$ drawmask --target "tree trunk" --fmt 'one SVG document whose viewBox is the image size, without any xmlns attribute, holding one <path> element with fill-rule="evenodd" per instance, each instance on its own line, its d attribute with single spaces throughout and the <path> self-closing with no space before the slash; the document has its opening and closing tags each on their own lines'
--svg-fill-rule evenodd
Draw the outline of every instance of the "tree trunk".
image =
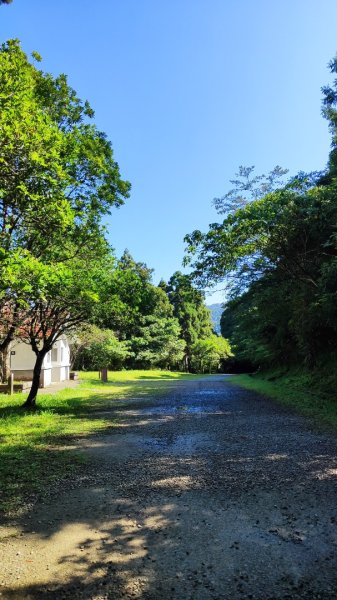
<svg viewBox="0 0 337 600">
<path fill-rule="evenodd" d="M 36 398 L 38 393 L 40 382 L 40 378 L 42 366 L 44 358 L 48 351 L 43 349 L 38 352 L 34 368 L 33 375 L 32 385 L 27 399 L 23 405 L 24 408 L 33 409 L 36 407 Z"/>
<path fill-rule="evenodd" d="M 0 345 L 1 359 L 1 374 L 2 382 L 6 383 L 10 374 L 10 352 L 9 350 L 11 342 L 14 340 L 16 328 L 17 316 L 17 307 L 14 309 L 12 323 Z"/>
<path fill-rule="evenodd" d="M 10 374 L 10 356 L 9 347 L 10 341 L 6 346 L 2 348 L 1 353 L 1 360 L 2 380 L 4 383 L 7 382 Z"/>
</svg>

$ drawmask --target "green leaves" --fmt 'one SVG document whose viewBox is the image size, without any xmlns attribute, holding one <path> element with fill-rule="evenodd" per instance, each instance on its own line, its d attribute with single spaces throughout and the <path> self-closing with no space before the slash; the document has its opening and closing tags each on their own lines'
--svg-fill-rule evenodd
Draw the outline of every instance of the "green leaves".
<svg viewBox="0 0 337 600">
<path fill-rule="evenodd" d="M 80 100 L 74 90 L 69 86 L 65 74 L 54 77 L 37 69 L 22 50 L 18 40 L 10 40 L 0 47 L 0 244 L 0 281 L 1 345 L 3 350 L 15 335 L 19 335 L 31 343 L 37 356 L 48 350 L 59 336 L 91 318 L 104 294 L 105 275 L 104 267 L 111 264 L 111 254 L 103 234 L 102 219 L 114 207 L 120 206 L 129 195 L 130 183 L 122 181 L 109 139 L 90 122 L 94 114 L 89 104 Z M 33 53 L 33 59 L 38 62 L 42 59 L 37 53 Z"/>
<path fill-rule="evenodd" d="M 206 371 L 208 372 L 217 371 L 220 367 L 222 362 L 232 357 L 233 355 L 228 340 L 216 335 L 213 335 L 207 338 L 197 340 L 192 346 L 191 365 L 194 370 L 202 373 Z"/>
<path fill-rule="evenodd" d="M 105 135 L 89 122 L 94 114 L 88 103 L 82 102 L 68 85 L 64 75 L 55 78 L 38 70 L 29 61 L 17 40 L 11 40 L 0 47 L 0 165 L 0 226 L 2 246 L 9 250 L 17 246 L 27 247 L 37 255 L 46 251 L 46 235 L 49 239 L 49 247 L 53 242 L 62 248 L 62 237 L 76 234 L 76 242 L 82 245 L 88 235 L 100 233 L 100 223 L 102 216 L 108 213 L 113 206 L 120 206 L 129 193 L 130 184 L 122 180 L 110 144 Z"/>
<path fill-rule="evenodd" d="M 113 331 L 106 329 L 102 330 L 95 326 L 85 326 L 85 327 L 77 333 L 76 337 L 78 348 L 78 353 L 76 359 L 76 368 L 98 370 L 105 368 L 115 369 L 121 366 L 125 360 L 131 355 L 127 342 L 119 342 Z"/>
</svg>

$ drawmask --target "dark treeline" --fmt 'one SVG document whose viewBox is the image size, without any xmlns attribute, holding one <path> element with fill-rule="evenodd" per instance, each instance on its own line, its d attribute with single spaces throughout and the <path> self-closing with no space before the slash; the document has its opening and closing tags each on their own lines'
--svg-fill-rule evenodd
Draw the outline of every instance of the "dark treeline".
<svg viewBox="0 0 337 600">
<path fill-rule="evenodd" d="M 188 262 L 192 263 L 195 280 L 200 284 L 207 285 L 226 279 L 232 296 L 225 308 L 221 321 L 222 334 L 230 339 L 238 361 L 250 368 L 301 365 L 313 369 L 335 360 L 337 344 L 337 86 L 336 79 L 332 86 L 323 88 L 323 115 L 329 122 L 332 138 L 332 146 L 326 171 L 306 174 L 302 173 L 284 183 L 285 171 L 278 166 L 269 175 L 255 176 L 253 167 L 241 167 L 230 192 L 214 201 L 217 210 L 225 216 L 223 221 L 211 225 L 207 233 L 196 231 L 185 237 L 188 244 Z M 337 73 L 337 58 L 330 63 L 331 73 Z"/>
</svg>

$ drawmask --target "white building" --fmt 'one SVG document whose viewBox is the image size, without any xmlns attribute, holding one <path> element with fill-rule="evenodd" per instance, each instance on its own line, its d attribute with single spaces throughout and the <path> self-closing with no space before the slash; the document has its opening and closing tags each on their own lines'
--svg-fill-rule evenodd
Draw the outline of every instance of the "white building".
<svg viewBox="0 0 337 600">
<path fill-rule="evenodd" d="M 68 380 L 70 376 L 70 350 L 68 341 L 66 336 L 62 336 L 54 345 L 50 353 L 49 351 L 44 359 L 41 372 L 40 387 L 46 387 L 53 383 Z M 14 380 L 24 381 L 32 379 L 36 356 L 31 347 L 31 346 L 20 341 L 14 341 L 11 346 L 10 353 L 10 369 L 14 374 Z"/>
</svg>

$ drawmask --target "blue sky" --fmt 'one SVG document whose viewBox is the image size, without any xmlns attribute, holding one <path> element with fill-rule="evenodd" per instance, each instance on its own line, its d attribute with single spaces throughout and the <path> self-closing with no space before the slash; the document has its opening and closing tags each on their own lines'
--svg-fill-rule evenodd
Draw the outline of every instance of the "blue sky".
<svg viewBox="0 0 337 600">
<path fill-rule="evenodd" d="M 155 282 L 181 268 L 185 234 L 197 228 L 205 231 L 209 223 L 218 220 L 211 199 L 223 195 L 239 165 L 255 165 L 258 172 L 266 172 L 278 164 L 289 169 L 291 174 L 325 168 L 330 142 L 327 123 L 321 116 L 321 87 L 331 80 L 326 64 L 337 53 L 337 2 L 333 0 L 176 0 L 37 0 L 13 0 L 12 5 L 0 7 L 0 39 L 19 38 L 26 53 L 36 50 L 43 56 L 42 69 L 57 74 L 64 71 L 81 98 L 88 99 L 95 112 L 96 123 L 110 138 L 122 175 L 132 182 L 132 195 L 123 208 L 114 211 L 108 223 L 110 240 L 119 255 L 127 247 L 136 259 L 155 269 Z M 216 294 L 214 301 L 221 300 L 221 294 Z"/>
</svg>

